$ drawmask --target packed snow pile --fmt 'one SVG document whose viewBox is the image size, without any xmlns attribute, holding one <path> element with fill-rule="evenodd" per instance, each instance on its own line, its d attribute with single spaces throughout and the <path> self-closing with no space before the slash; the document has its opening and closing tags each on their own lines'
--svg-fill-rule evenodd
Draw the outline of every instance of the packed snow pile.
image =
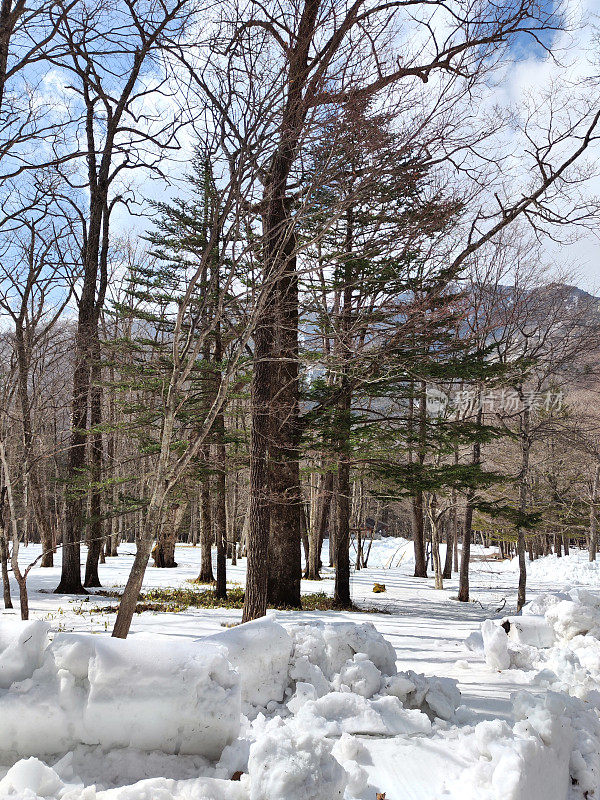
<svg viewBox="0 0 600 800">
<path fill-rule="evenodd" d="M 350 699 L 340 699 L 332 695 L 354 695 L 352 710 L 370 709 L 382 717 L 395 715 L 403 720 L 392 724 L 402 727 L 410 720 L 420 719 L 418 726 L 427 727 L 429 718 L 451 719 L 461 700 L 455 679 L 427 678 L 412 671 L 397 673 L 394 648 L 370 623 L 321 622 L 286 626 L 293 641 L 287 695 L 292 694 L 286 705 L 294 713 L 299 713 L 306 703 L 306 712 L 327 713 L 327 709 L 336 704 L 351 708 Z M 382 728 L 371 733 L 391 732 L 389 726 L 384 723 Z M 424 718 L 408 713 L 409 709 L 419 710 Z M 326 701 L 321 699 L 333 693 Z"/>
<path fill-rule="evenodd" d="M 422 763 L 428 793 L 414 796 L 472 800 L 591 800 L 600 785 L 600 722 L 594 706 L 598 697 L 591 648 L 600 642 L 597 625 L 600 596 L 582 590 L 536 598 L 522 616 L 485 623 L 469 644 L 482 652 L 492 669 L 533 669 L 536 686 L 554 690 L 539 696 L 522 692 L 513 699 L 514 724 L 498 720 L 478 722 L 462 703 L 455 680 L 397 671 L 394 649 L 372 624 L 320 621 L 280 625 L 270 617 L 196 640 L 136 634 L 124 641 L 86 634 L 51 634 L 46 623 L 0 622 L 0 765 L 0 797 L 15 800 L 286 800 L 327 800 L 374 797 L 386 763 Z M 588 676 L 587 691 L 566 692 L 559 683 L 573 677 L 573 669 Z M 398 785 L 380 787 L 393 800 Z M 375 741 L 380 749 L 380 761 L 371 748 Z"/>
<path fill-rule="evenodd" d="M 520 692 L 513 699 L 515 723 L 512 727 L 502 720 L 483 721 L 471 729 L 452 729 L 445 734 L 449 741 L 458 739 L 457 754 L 465 759 L 465 765 L 456 779 L 448 781 L 447 788 L 449 797 L 464 800 L 566 800 L 572 787 L 578 787 L 582 792 L 589 790 L 590 782 L 597 781 L 597 764 L 584 757 L 589 743 L 597 752 L 600 745 L 598 722 L 596 714 L 586 709 L 581 701 L 562 694 L 551 693 L 538 697 L 526 692 Z"/>
<path fill-rule="evenodd" d="M 535 672 L 531 679 L 538 685 L 594 701 L 600 690 L 600 593 L 576 587 L 568 592 L 547 593 L 540 595 L 523 608 L 522 616 L 510 618 L 501 621 L 487 620 L 481 625 L 481 637 L 473 633 L 465 643 L 472 649 L 477 649 L 479 643 L 489 667 L 496 670 L 516 669 Z"/>
<path fill-rule="evenodd" d="M 242 700 L 247 704 L 258 707 L 265 706 L 272 701 L 281 702 L 288 684 L 289 661 L 292 648 L 292 639 L 283 627 L 275 622 L 271 616 L 225 630 L 222 632 L 196 641 L 197 647 L 202 648 L 208 643 L 215 644 L 221 648 L 241 679 Z"/>
<path fill-rule="evenodd" d="M 461 700 L 456 681 L 397 671 L 393 646 L 369 623 L 321 622 L 281 625 L 268 617 L 203 639 L 186 641 L 170 637 L 134 634 L 125 641 L 87 634 L 50 633 L 47 623 L 0 621 L 0 761 L 9 769 L 0 782 L 0 796 L 76 798 L 84 784 L 77 776 L 92 761 L 103 760 L 102 773 L 111 771 L 110 763 L 137 761 L 142 774 L 156 758 L 193 758 L 185 778 L 143 781 L 120 791 L 119 797 L 194 797 L 260 800 L 326 800 L 359 795 L 368 780 L 356 758 L 361 749 L 356 737 L 431 736 L 437 721 L 452 719 Z M 86 799 L 116 797 L 100 778 L 97 790 L 86 787 Z M 203 782 L 193 783 L 199 773 Z"/>
<path fill-rule="evenodd" d="M 217 759 L 225 746 L 237 736 L 240 723 L 240 680 L 220 648 L 210 644 L 197 649 L 170 637 L 135 634 L 125 641 L 86 634 L 57 633 L 50 642 L 47 624 L 37 621 L 23 623 L 4 619 L 0 623 L 0 753 L 21 756 L 41 756 L 66 753 L 79 744 L 101 745 L 105 748 L 132 747 L 142 750 L 161 750 L 168 753 L 198 754 Z"/>
<path fill-rule="evenodd" d="M 322 736 L 319 731 L 306 729 L 301 717 L 266 719 L 262 714 L 251 724 L 247 722 L 243 735 L 226 749 L 217 765 L 204 764 L 204 775 L 181 779 L 159 777 L 143 779 L 131 785 L 104 789 L 88 784 L 85 789 L 70 755 L 51 765 L 34 758 L 24 759 L 12 766 L 0 782 L 0 796 L 19 800 L 43 798 L 66 800 L 243 800 L 323 800 L 374 797 L 379 764 L 373 765 L 369 744 L 371 740 L 344 733 L 340 738 Z M 581 700 L 549 692 L 544 698 L 521 692 L 514 700 L 515 725 L 498 720 L 485 721 L 473 726 L 440 728 L 425 739 L 408 735 L 379 740 L 389 761 L 420 760 L 428 793 L 414 797 L 443 797 L 449 800 L 566 800 L 574 797 L 591 798 L 599 779 L 600 726 L 595 712 L 589 710 Z M 387 786 L 391 800 L 398 800 L 398 786 Z M 240 780 L 231 780 L 234 755 Z M 568 795 L 573 786 L 580 793 Z"/>
</svg>

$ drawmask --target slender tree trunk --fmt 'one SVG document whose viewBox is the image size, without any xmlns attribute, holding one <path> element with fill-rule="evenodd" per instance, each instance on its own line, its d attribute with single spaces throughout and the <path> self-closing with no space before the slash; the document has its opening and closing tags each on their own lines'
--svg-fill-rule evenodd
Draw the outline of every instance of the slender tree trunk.
<svg viewBox="0 0 600 800">
<path fill-rule="evenodd" d="M 40 484 L 38 478 L 37 469 L 32 462 L 34 439 L 29 393 L 29 379 L 31 342 L 27 341 L 27 337 L 24 328 L 24 310 L 15 321 L 15 344 L 17 355 L 18 377 L 18 394 L 22 420 L 24 475 L 26 493 L 33 509 L 34 517 L 40 536 L 42 551 L 41 567 L 53 567 L 53 535 Z M 33 257 L 34 241 L 32 241 L 31 252 Z"/>
<path fill-rule="evenodd" d="M 341 363 L 338 368 L 340 372 L 337 412 L 334 418 L 334 427 L 337 433 L 337 452 L 338 462 L 336 503 L 336 547 L 334 604 L 341 608 L 351 608 L 350 583 L 350 542 L 351 496 L 350 468 L 352 421 L 351 415 L 352 401 L 352 392 L 349 376 L 350 362 L 353 356 L 352 338 L 351 325 L 352 327 L 354 268 L 353 262 L 354 250 L 354 211 L 351 206 L 346 213 L 345 251 L 343 295 L 339 332 L 338 350 Z"/>
<path fill-rule="evenodd" d="M 598 527 L 597 510 L 598 496 L 600 485 L 600 464 L 596 464 L 590 499 L 589 552 L 589 561 L 595 561 L 596 559 L 598 544 Z"/>
<path fill-rule="evenodd" d="M 469 489 L 466 499 L 465 517 L 462 541 L 462 547 L 460 567 L 458 600 L 462 602 L 469 602 L 470 593 L 469 581 L 470 559 L 470 549 L 472 533 L 473 511 L 473 503 L 475 496 L 474 492 Z M 479 464 L 481 460 L 481 445 L 479 441 L 474 441 L 473 448 L 472 463 L 474 467 Z M 483 419 L 483 413 L 481 393 L 481 388 L 478 393 L 477 427 L 481 426 Z"/>
<path fill-rule="evenodd" d="M 329 471 L 319 476 L 318 485 L 318 492 L 315 507 L 315 518 L 311 520 L 309 539 L 309 559 L 306 578 L 312 580 L 320 580 L 321 556 L 323 543 L 330 513 L 334 475 Z"/>
<path fill-rule="evenodd" d="M 350 536 L 350 469 L 347 459 L 340 459 L 336 483 L 337 536 L 334 599 L 334 604 L 341 608 L 351 608 L 350 585 L 350 556 L 349 552 Z"/>
<path fill-rule="evenodd" d="M 6 496 L 7 490 L 5 485 L 0 492 L 0 558 L 3 586 L 3 597 L 5 609 L 13 609 L 10 587 L 10 583 L 8 569 L 8 545 L 6 532 L 5 515 Z"/>
<path fill-rule="evenodd" d="M 411 521 L 415 560 L 415 564 L 414 577 L 427 577 L 427 570 L 425 540 L 423 505 L 423 493 L 418 491 L 411 500 Z"/>
<path fill-rule="evenodd" d="M 159 508 L 148 508 L 147 528 L 144 535 L 138 537 L 136 554 L 133 563 L 118 610 L 115 624 L 111 635 L 116 638 L 126 638 L 128 634 L 142 586 L 145 573 L 150 556 L 153 542 L 158 536 L 162 515 Z"/>
<path fill-rule="evenodd" d="M 227 595 L 227 578 L 226 574 L 227 538 L 226 489 L 226 463 L 225 422 L 224 413 L 222 409 L 217 416 L 215 423 L 216 452 L 215 501 L 215 529 L 217 556 L 216 569 L 216 582 L 215 593 L 218 598 L 225 599 Z"/>
<path fill-rule="evenodd" d="M 519 511 L 522 517 L 526 514 L 527 507 L 527 485 L 529 473 L 530 433 L 530 409 L 524 398 L 522 385 L 518 389 L 523 408 L 521 419 L 520 441 L 521 447 L 521 468 L 519 476 Z M 525 558 L 526 542 L 526 531 L 522 524 L 517 530 L 517 549 L 519 568 L 519 576 L 517 600 L 517 612 L 521 610 L 525 604 L 526 598 L 526 562 Z"/>
<path fill-rule="evenodd" d="M 202 479 L 200 494 L 201 520 L 201 533 L 200 537 L 201 553 L 201 568 L 197 579 L 199 582 L 210 583 L 214 582 L 214 576 L 212 566 L 212 547 L 213 541 L 212 518 L 212 501 L 210 485 L 210 475 L 206 474 Z M 203 448 L 205 464 L 208 466 L 210 448 L 207 446 Z"/>
<path fill-rule="evenodd" d="M 10 583 L 8 569 L 8 550 L 6 538 L 4 531 L 0 531 L 0 558 L 2 574 L 3 588 L 3 597 L 5 609 L 12 609 L 13 607 L 10 588 Z"/>
<path fill-rule="evenodd" d="M 457 520 L 454 530 L 453 555 L 453 571 L 458 573 L 459 569 L 458 543 L 459 537 L 459 528 Z"/>
<path fill-rule="evenodd" d="M 11 565 L 14 576 L 17 582 L 19 590 L 20 608 L 21 620 L 29 620 L 29 608 L 26 582 L 27 578 L 27 571 L 23 574 L 20 568 L 18 559 L 19 549 L 19 533 L 11 477 L 5 448 L 3 442 L 0 442 L 0 460 L 3 470 L 6 495 L 10 517 L 12 544 Z"/>
<path fill-rule="evenodd" d="M 411 502 L 411 517 L 415 559 L 415 565 L 414 576 L 426 578 L 427 574 L 424 515 L 424 496 L 422 490 L 417 490 Z M 416 456 L 418 464 L 422 467 L 425 460 L 425 440 L 427 427 L 426 394 L 426 382 L 421 380 L 419 388 L 417 416 L 418 444 Z M 414 402 L 411 397 L 411 410 Z"/>
<path fill-rule="evenodd" d="M 442 577 L 445 579 L 451 579 L 452 575 L 452 565 L 454 542 L 457 531 L 456 495 L 457 494 L 453 491 L 451 516 L 449 522 L 446 527 L 446 548 L 445 559 Z"/>
</svg>

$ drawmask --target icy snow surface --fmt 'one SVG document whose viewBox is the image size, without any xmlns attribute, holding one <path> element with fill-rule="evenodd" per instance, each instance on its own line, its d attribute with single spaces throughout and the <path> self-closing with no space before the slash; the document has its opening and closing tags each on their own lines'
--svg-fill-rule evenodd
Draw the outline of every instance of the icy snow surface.
<svg viewBox="0 0 600 800">
<path fill-rule="evenodd" d="M 515 615 L 516 564 L 481 558 L 473 563 L 471 604 L 456 603 L 456 580 L 446 582 L 444 591 L 433 590 L 432 579 L 414 579 L 411 545 L 400 538 L 374 542 L 368 569 L 352 574 L 352 593 L 356 604 L 378 608 L 380 614 L 280 612 L 246 626 L 226 627 L 239 622 L 241 612 L 218 609 L 135 615 L 131 634 L 125 642 L 108 637 L 115 615 L 83 613 L 89 601 L 49 593 L 57 584 L 58 567 L 31 572 L 31 623 L 20 623 L 17 612 L 0 614 L 0 798 L 82 800 L 374 800 L 377 791 L 397 800 L 600 800 L 600 576 L 584 554 L 538 560 L 530 565 L 529 604 L 520 617 Z M 199 550 L 178 545 L 177 570 L 148 569 L 144 586 L 179 585 L 199 573 Z M 124 585 L 132 559 L 133 545 L 121 545 L 122 556 L 99 567 L 104 586 Z M 303 582 L 303 591 L 332 591 L 332 571 L 325 567 L 323 582 Z M 228 569 L 229 580 L 243 584 L 245 562 Z M 37 547 L 22 548 L 24 566 L 37 555 Z M 373 582 L 386 583 L 385 594 L 372 594 Z M 109 598 L 92 598 L 89 605 L 112 605 Z M 490 555 L 475 547 L 477 557 Z"/>
</svg>

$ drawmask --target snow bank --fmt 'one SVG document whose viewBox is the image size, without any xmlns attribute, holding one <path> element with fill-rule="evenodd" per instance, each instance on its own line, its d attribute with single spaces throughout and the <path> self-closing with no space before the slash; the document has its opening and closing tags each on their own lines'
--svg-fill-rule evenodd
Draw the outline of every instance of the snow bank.
<svg viewBox="0 0 600 800">
<path fill-rule="evenodd" d="M 600 586 L 600 561 L 589 562 L 588 551 L 572 549 L 569 555 L 559 558 L 553 554 L 530 561 L 527 556 L 527 572 L 529 580 L 545 582 L 551 585 L 566 586 L 572 585 L 595 586 Z M 518 559 L 515 558 L 509 561 L 500 562 L 499 569 L 506 572 L 518 573 Z"/>
<path fill-rule="evenodd" d="M 485 661 L 492 669 L 503 670 L 511 668 L 537 672 L 537 683 L 554 690 L 576 695 L 585 699 L 591 691 L 600 692 L 600 593 L 577 587 L 568 593 L 545 593 L 535 598 L 524 607 L 522 616 L 508 618 L 503 621 L 487 620 L 482 623 L 481 632 Z M 473 650 L 475 638 L 472 634 L 464 644 Z"/>
<path fill-rule="evenodd" d="M 553 628 L 550 622 L 545 616 L 541 615 L 528 614 L 524 616 L 510 617 L 505 618 L 501 624 L 508 634 L 508 638 L 520 644 L 532 646 L 539 648 L 549 648 L 555 643 L 555 636 Z"/>
<path fill-rule="evenodd" d="M 590 798 L 596 794 L 600 785 L 600 720 L 597 712 L 600 707 L 600 593 L 577 587 L 567 592 L 545 593 L 533 599 L 523 610 L 523 616 L 509 619 L 508 624 L 487 619 L 481 629 L 486 663 L 496 669 L 518 669 L 532 672 L 529 681 L 547 691 L 543 705 L 530 695 L 520 695 L 515 702 L 515 711 L 518 721 L 515 731 L 524 738 L 528 735 L 541 739 L 550 751 L 540 751 L 535 741 L 520 745 L 511 758 L 520 758 L 520 748 L 531 750 L 532 766 L 526 789 L 515 789 L 517 799 L 544 797 L 558 798 L 567 797 L 563 768 L 558 767 L 565 762 L 565 751 L 569 751 L 570 798 Z M 508 775 L 518 767 L 509 767 L 504 768 Z M 487 767 L 486 780 L 493 780 Z M 542 794 L 536 794 L 538 786 L 542 787 Z"/>
<path fill-rule="evenodd" d="M 48 634 L 50 627 L 47 623 L 35 620 L 23 622 L 15 618 L 3 618 L 0 622 L 0 689 L 8 689 L 12 683 L 30 678 L 33 673 L 41 664 L 44 650 L 48 642 Z"/>
<path fill-rule="evenodd" d="M 353 661 L 355 654 L 362 654 L 378 668 L 382 674 L 391 675 L 396 674 L 396 657 L 394 647 L 376 629 L 372 623 L 357 624 L 350 622 L 319 622 L 285 625 L 293 640 L 292 664 L 294 668 L 299 669 L 301 664 L 309 663 L 318 667 L 322 675 L 330 681 L 341 672 L 348 661 Z"/>
<path fill-rule="evenodd" d="M 295 691 L 286 704 L 291 713 L 298 713 L 308 704 L 307 712 L 327 721 L 328 735 L 338 735 L 342 732 L 358 732 L 382 735 L 428 729 L 430 718 L 450 719 L 461 702 L 456 680 L 441 678 L 427 678 L 412 671 L 397 673 L 394 647 L 369 623 L 360 624 L 319 622 L 315 624 L 299 624 L 286 626 L 293 642 L 289 674 L 290 686 L 288 693 Z M 336 713 L 340 714 L 337 725 L 333 723 Z M 329 709 L 337 706 L 337 713 Z"/>
<path fill-rule="evenodd" d="M 31 630 L 26 622 L 19 633 L 17 623 L 0 620 L 0 642 L 6 644 L 1 654 L 13 668 L 11 674 L 17 678 L 0 691 L 0 752 L 35 756 L 66 753 L 80 743 L 108 748 L 127 747 L 217 758 L 223 749 L 238 733 L 241 708 L 239 678 L 218 646 L 207 644 L 201 649 L 171 637 L 136 634 L 124 640 L 81 634 L 57 634 L 52 642 L 43 641 L 40 629 Z"/>
<path fill-rule="evenodd" d="M 463 800 L 566 800 L 571 782 L 570 766 L 575 736 L 571 716 L 562 696 L 550 693 L 544 698 L 535 697 L 527 693 L 520 693 L 513 701 L 516 723 L 512 729 L 502 720 L 484 721 L 475 726 L 470 734 L 462 735 L 459 744 L 460 753 L 473 762 L 468 768 L 461 770 L 460 777 L 450 781 L 448 787 L 450 797 Z"/>
<path fill-rule="evenodd" d="M 281 719 L 275 719 L 265 730 L 263 736 L 253 744 L 250 750 L 248 766 L 250 778 L 250 800 L 274 800 L 279 798 L 287 800 L 342 800 L 347 783 L 347 772 L 332 754 L 332 744 L 320 736 L 308 731 L 301 732 L 297 726 L 286 725 Z"/>
<path fill-rule="evenodd" d="M 242 698 L 243 702 L 256 706 L 266 706 L 270 701 L 281 702 L 288 684 L 288 674 L 289 662 L 292 649 L 292 639 L 285 629 L 275 621 L 273 615 L 228 629 L 222 632 L 196 641 L 202 647 L 207 643 L 217 645 L 223 648 L 229 661 L 240 675 Z"/>
<path fill-rule="evenodd" d="M 97 790 L 96 785 L 84 786 L 76 778 L 68 779 L 61 778 L 58 765 L 52 768 L 35 758 L 18 761 L 0 782 L 0 797 L 16 800 L 42 800 L 46 798 L 60 798 L 60 800 L 192 800 L 248 800 L 248 788 L 247 781 L 236 782 L 211 778 L 199 778 L 180 780 L 158 777 L 141 780 L 131 785 L 102 790 Z"/>
</svg>

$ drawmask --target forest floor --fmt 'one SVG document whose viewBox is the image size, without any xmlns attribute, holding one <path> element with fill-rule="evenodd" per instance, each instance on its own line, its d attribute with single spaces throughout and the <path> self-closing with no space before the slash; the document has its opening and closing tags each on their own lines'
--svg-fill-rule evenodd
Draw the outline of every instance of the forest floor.
<svg viewBox="0 0 600 800">
<path fill-rule="evenodd" d="M 587 610 L 600 626 L 600 597 L 592 602 L 581 587 L 600 587 L 599 567 L 587 564 L 587 554 L 574 551 L 568 559 L 545 558 L 529 566 L 528 599 L 551 594 L 574 607 L 555 624 L 557 643 L 551 650 L 533 648 L 531 638 L 512 643 L 506 656 L 507 645 L 485 635 L 485 649 L 477 633 L 486 620 L 499 620 L 516 612 L 517 563 L 486 558 L 491 552 L 475 546 L 471 574 L 471 603 L 457 602 L 457 579 L 446 581 L 444 590 L 434 590 L 432 578 L 413 578 L 412 544 L 404 540 L 387 538 L 373 543 L 368 569 L 352 572 L 352 601 L 365 612 L 307 611 L 273 611 L 273 619 L 287 627 L 302 623 L 342 622 L 369 623 L 394 647 L 397 671 L 455 680 L 461 694 L 459 706 L 437 720 L 424 699 L 412 706 L 427 711 L 435 723 L 432 731 L 407 730 L 386 735 L 376 730 L 371 734 L 342 727 L 327 735 L 340 743 L 340 730 L 347 753 L 335 755 L 349 770 L 345 796 L 371 800 L 384 793 L 386 800 L 434 800 L 459 797 L 505 800 L 564 800 L 568 797 L 590 800 L 600 795 L 600 735 L 593 720 L 581 723 L 581 714 L 600 704 L 600 656 L 577 678 L 587 691 L 570 691 L 568 684 L 573 677 L 573 647 L 564 658 L 566 624 Z M 223 770 L 207 764 L 201 767 L 188 756 L 121 757 L 97 751 L 78 755 L 67 771 L 57 767 L 49 783 L 36 779 L 23 767 L 24 777 L 0 779 L 0 797 L 126 800 L 231 800 L 267 800 L 324 799 L 338 797 L 335 786 L 321 789 L 295 783 L 223 781 Z M 28 581 L 31 618 L 48 622 L 51 632 L 77 632 L 109 636 L 118 599 L 104 595 L 80 597 L 53 594 L 60 573 L 60 550 L 53 569 L 33 568 Z M 134 616 L 131 634 L 152 634 L 159 642 L 167 635 L 194 648 L 203 637 L 223 632 L 241 620 L 240 608 L 202 608 L 180 602 L 176 611 L 147 610 Z M 147 568 L 143 590 L 177 588 L 199 592 L 208 587 L 191 585 L 200 568 L 200 548 L 178 545 L 176 551 L 177 569 Z M 99 569 L 103 587 L 113 592 L 124 586 L 132 561 L 134 545 L 121 544 L 119 558 L 109 558 Z M 303 594 L 333 594 L 333 571 L 325 566 L 322 581 L 302 581 Z M 584 697 L 585 709 L 549 707 L 548 688 L 561 697 Z M 245 563 L 243 559 L 234 568 L 228 563 L 228 584 L 239 592 L 244 583 Z M 39 554 L 36 545 L 21 549 L 20 560 L 24 567 Z M 576 727 L 586 728 L 588 754 L 573 738 Z M 577 747 L 586 764 L 577 771 L 571 750 Z M 587 633 L 597 642 L 591 622 L 587 631 L 577 629 L 568 639 Z M 199 774 L 215 780 L 210 786 L 193 784 Z M 262 712 L 270 720 L 279 713 L 271 702 Z M 251 740 L 260 739 L 262 729 L 254 719 Z M 19 616 L 17 610 L 0 614 L 0 622 Z M 534 698 L 515 700 L 515 692 L 531 692 Z M 549 604 L 543 602 L 534 617 L 541 620 Z M 0 778 L 16 759 L 5 758 Z M 374 583 L 385 584 L 385 593 L 373 593 Z M 2 675 L 2 636 L 0 627 L 0 680 Z M 339 688 L 339 674 L 330 685 Z M 43 759 L 53 766 L 58 757 Z"/>
</svg>

